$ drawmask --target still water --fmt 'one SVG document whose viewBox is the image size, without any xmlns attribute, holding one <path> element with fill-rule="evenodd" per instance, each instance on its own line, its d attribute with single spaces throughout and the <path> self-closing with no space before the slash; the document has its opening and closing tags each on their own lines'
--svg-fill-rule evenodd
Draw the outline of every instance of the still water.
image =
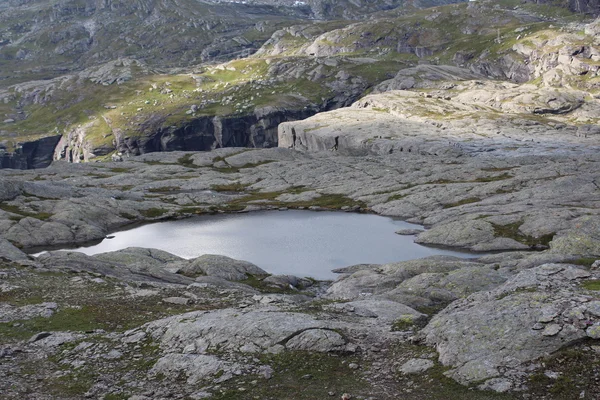
<svg viewBox="0 0 600 400">
<path fill-rule="evenodd" d="M 414 237 L 396 235 L 395 231 L 408 228 L 419 228 L 420 226 L 375 215 L 335 212 L 294 211 L 293 210 L 207 216 L 175 221 L 170 221 L 150 224 L 112 234 L 115 238 L 102 240 L 98 245 L 74 249 L 90 255 L 133 247 L 157 248 L 185 258 L 193 258 L 205 254 L 218 254 L 252 262 L 272 274 L 290 274 L 321 279 L 333 279 L 336 275 L 330 270 L 362 263 L 385 263 L 413 259 L 436 254 L 455 255 L 462 257 L 472 257 L 476 255 L 441 249 L 426 247 L 413 243 Z"/>
</svg>

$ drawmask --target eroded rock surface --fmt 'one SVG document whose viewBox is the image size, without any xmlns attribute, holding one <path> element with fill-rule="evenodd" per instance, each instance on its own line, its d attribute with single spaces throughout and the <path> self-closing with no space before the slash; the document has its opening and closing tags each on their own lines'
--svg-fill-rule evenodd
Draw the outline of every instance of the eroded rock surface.
<svg viewBox="0 0 600 400">
<path fill-rule="evenodd" d="M 465 384 L 503 376 L 517 378 L 523 365 L 571 345 L 587 337 L 594 337 L 596 317 L 594 296 L 581 286 L 585 279 L 597 279 L 599 275 L 576 266 L 565 264 L 545 264 L 519 273 L 492 291 L 477 293 L 455 302 L 434 317 L 423 331 L 426 342 L 438 350 L 441 364 L 454 367 L 447 374 Z"/>
</svg>

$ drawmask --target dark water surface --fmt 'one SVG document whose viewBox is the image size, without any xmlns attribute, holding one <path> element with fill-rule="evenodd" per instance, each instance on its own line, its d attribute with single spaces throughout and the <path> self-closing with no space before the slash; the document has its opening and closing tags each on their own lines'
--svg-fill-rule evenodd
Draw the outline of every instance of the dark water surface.
<svg viewBox="0 0 600 400">
<path fill-rule="evenodd" d="M 420 226 L 375 215 L 335 212 L 294 211 L 290 210 L 207 216 L 175 221 L 159 222 L 112 234 L 113 238 L 104 240 L 95 246 L 73 249 L 90 255 L 133 247 L 157 248 L 185 258 L 193 258 L 205 254 L 218 254 L 252 262 L 272 274 L 289 274 L 325 279 L 336 278 L 332 269 L 363 263 L 385 263 L 413 259 L 436 254 L 455 255 L 462 257 L 475 257 L 476 255 L 443 249 L 426 247 L 413 243 L 414 236 L 399 236 L 394 231 L 407 228 L 419 228 Z"/>
</svg>

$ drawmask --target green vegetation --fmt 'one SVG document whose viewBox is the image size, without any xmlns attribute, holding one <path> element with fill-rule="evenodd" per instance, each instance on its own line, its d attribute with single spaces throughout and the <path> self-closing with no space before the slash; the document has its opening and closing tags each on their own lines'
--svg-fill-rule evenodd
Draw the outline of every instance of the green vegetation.
<svg viewBox="0 0 600 400">
<path fill-rule="evenodd" d="M 417 318 L 412 315 L 406 315 L 393 322 L 391 329 L 393 331 L 399 331 L 416 330 L 424 327 L 427 323 L 427 318 Z"/>
<path fill-rule="evenodd" d="M 600 280 L 587 280 L 583 282 L 582 281 L 581 285 L 583 288 L 588 290 L 595 291 L 600 291 Z"/>
<path fill-rule="evenodd" d="M 286 351 L 279 354 L 262 356 L 261 361 L 265 364 L 272 366 L 275 372 L 270 380 L 261 380 L 259 385 L 252 386 L 244 385 L 249 394 L 248 398 L 259 398 L 263 400 L 311 400 L 328 398 L 328 392 L 334 392 L 339 396 L 346 392 L 351 393 L 355 396 L 359 394 L 369 395 L 371 388 L 368 382 L 363 380 L 359 371 L 350 369 L 347 364 L 358 361 L 355 357 L 299 351 Z M 240 400 L 240 392 L 237 388 L 242 384 L 233 380 L 218 394 L 214 398 L 220 400 Z"/>
<path fill-rule="evenodd" d="M 592 266 L 592 264 L 598 259 L 596 258 L 579 258 L 574 260 L 568 261 L 573 264 L 578 265 L 584 266 L 588 268 Z"/>
<path fill-rule="evenodd" d="M 592 352 L 583 350 L 581 346 L 575 346 L 560 350 L 556 353 L 543 359 L 544 370 L 553 371 L 558 376 L 554 379 L 541 372 L 536 373 L 530 377 L 528 384 L 533 393 L 551 393 L 552 399 L 561 400 L 570 400 L 579 397 L 583 390 L 587 392 L 592 388 L 598 387 L 594 380 L 596 375 L 600 370 L 596 355 Z M 587 344 L 594 344 L 590 340 Z"/>
<path fill-rule="evenodd" d="M 243 184 L 239 182 L 236 181 L 228 184 L 212 185 L 211 190 L 218 192 L 243 192 L 248 188 L 249 184 Z"/>
<path fill-rule="evenodd" d="M 189 168 L 199 168 L 193 162 L 193 154 L 186 154 L 178 159 L 177 162 L 182 165 Z"/>
<path fill-rule="evenodd" d="M 481 199 L 477 197 L 470 197 L 472 198 L 467 198 L 454 203 L 445 204 L 443 207 L 446 209 L 456 207 L 467 204 L 475 203 L 481 201 Z"/>
<path fill-rule="evenodd" d="M 23 218 L 29 217 L 34 218 L 40 220 L 48 220 L 52 215 L 51 213 L 43 212 L 33 212 L 25 211 L 21 210 L 18 206 L 7 204 L 0 201 L 0 209 L 10 213 L 17 214 L 17 216 L 10 218 L 17 221 Z"/>
<path fill-rule="evenodd" d="M 140 212 L 144 217 L 149 218 L 158 218 L 165 214 L 168 210 L 161 208 L 149 208 L 151 209 L 141 210 Z"/>
<path fill-rule="evenodd" d="M 548 234 L 543 235 L 539 237 L 535 237 L 523 234 L 519 229 L 523 222 L 524 221 L 517 221 L 517 222 L 505 225 L 500 225 L 492 223 L 494 229 L 494 233 L 496 237 L 502 237 L 514 239 L 516 241 L 532 247 L 539 246 L 548 246 L 552 240 L 555 234 L 554 233 Z"/>
</svg>

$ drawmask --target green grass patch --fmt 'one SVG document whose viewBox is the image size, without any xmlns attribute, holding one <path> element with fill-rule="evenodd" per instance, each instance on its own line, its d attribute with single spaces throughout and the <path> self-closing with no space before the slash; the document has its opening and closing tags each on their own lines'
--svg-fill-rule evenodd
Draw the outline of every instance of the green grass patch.
<svg viewBox="0 0 600 400">
<path fill-rule="evenodd" d="M 524 234 L 519 231 L 519 227 L 523 224 L 522 220 L 511 224 L 502 225 L 491 223 L 494 229 L 494 235 L 497 237 L 502 237 L 514 239 L 516 241 L 532 247 L 539 246 L 547 247 L 554 237 L 555 233 L 546 234 L 539 237 L 530 236 Z"/>
<path fill-rule="evenodd" d="M 445 204 L 443 207 L 445 209 L 452 208 L 467 204 L 475 203 L 481 201 L 481 199 L 477 197 L 470 197 L 472 198 L 467 198 L 454 203 Z"/>
<path fill-rule="evenodd" d="M 165 214 L 168 210 L 161 208 L 149 208 L 151 209 L 141 210 L 140 212 L 144 217 L 149 218 L 156 218 L 160 217 Z"/>
<path fill-rule="evenodd" d="M 210 189 L 217 192 L 243 192 L 251 185 L 247 184 L 243 184 L 239 182 L 233 182 L 227 184 L 213 185 Z"/>
<path fill-rule="evenodd" d="M 244 386 L 247 390 L 242 396 L 238 389 L 239 385 L 235 380 L 228 383 L 223 393 L 217 394 L 213 398 L 219 400 L 238 400 L 242 398 L 268 400 L 310 400 L 331 398 L 327 392 L 335 392 L 338 398 L 345 392 L 352 393 L 354 398 L 361 394 L 365 397 L 370 394 L 370 384 L 361 378 L 360 371 L 354 371 L 347 367 L 349 363 L 359 361 L 354 357 L 346 357 L 320 353 L 314 353 L 302 351 L 286 351 L 276 355 L 267 355 L 261 356 L 261 361 L 274 369 L 273 377 L 267 381 L 263 380 L 256 386 Z"/>
<path fill-rule="evenodd" d="M 600 291 L 600 280 L 586 280 L 581 283 L 581 287 L 588 290 L 595 291 Z"/>
<path fill-rule="evenodd" d="M 179 164 L 184 166 L 188 168 L 198 168 L 198 166 L 194 164 L 193 159 L 193 154 L 185 154 L 184 156 L 180 157 L 177 161 Z"/>
<path fill-rule="evenodd" d="M 52 217 L 53 214 L 45 212 L 30 212 L 21 210 L 18 206 L 6 204 L 0 202 L 0 209 L 13 214 L 18 214 L 18 216 L 13 216 L 9 219 L 13 220 L 18 221 L 24 218 L 29 217 L 44 221 Z"/>
<path fill-rule="evenodd" d="M 593 263 L 598 259 L 596 258 L 579 258 L 568 262 L 570 262 L 572 264 L 583 266 L 589 268 L 591 267 Z"/>
</svg>

